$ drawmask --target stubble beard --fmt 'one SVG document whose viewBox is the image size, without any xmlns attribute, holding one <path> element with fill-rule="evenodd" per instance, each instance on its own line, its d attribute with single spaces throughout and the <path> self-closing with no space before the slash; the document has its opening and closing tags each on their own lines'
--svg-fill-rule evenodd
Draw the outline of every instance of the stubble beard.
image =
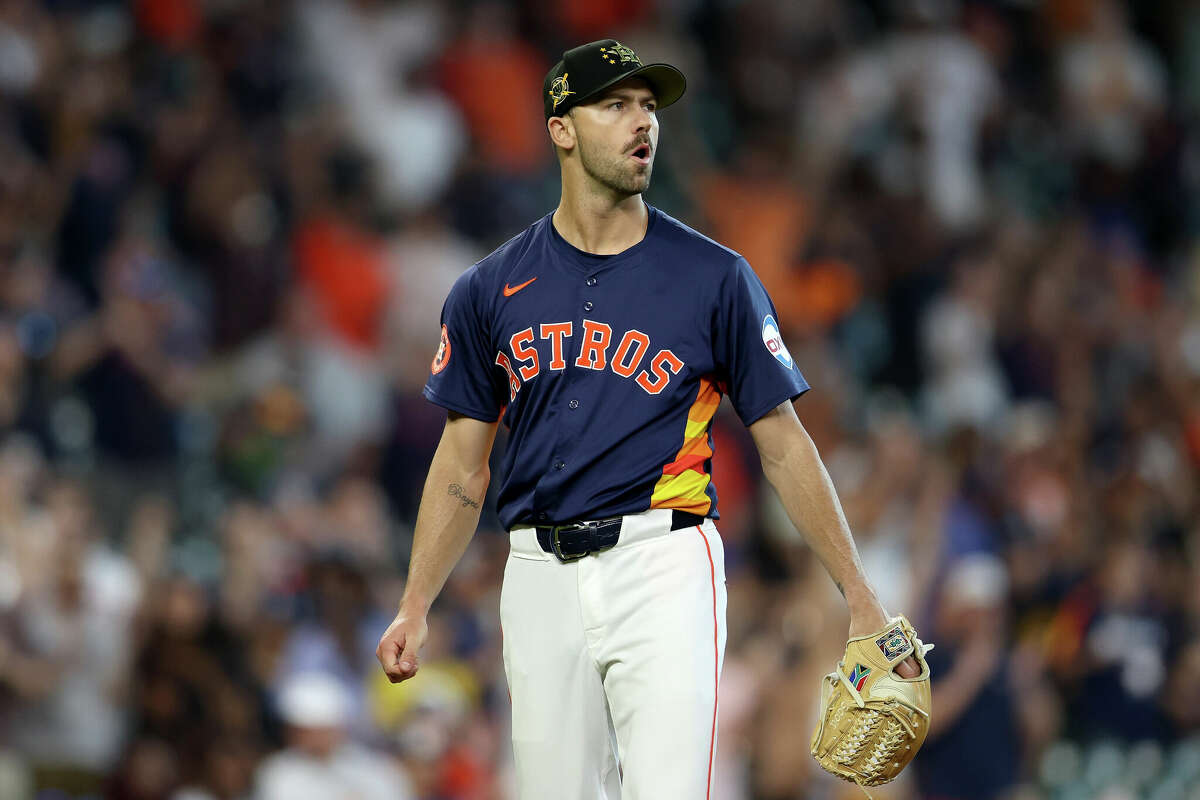
<svg viewBox="0 0 1200 800">
<path fill-rule="evenodd" d="M 649 187 L 653 165 L 652 162 L 643 167 L 630 159 L 627 154 L 609 155 L 590 147 L 585 139 L 579 138 L 580 162 L 586 174 L 596 182 L 615 193 L 630 196 L 645 192 Z"/>
</svg>

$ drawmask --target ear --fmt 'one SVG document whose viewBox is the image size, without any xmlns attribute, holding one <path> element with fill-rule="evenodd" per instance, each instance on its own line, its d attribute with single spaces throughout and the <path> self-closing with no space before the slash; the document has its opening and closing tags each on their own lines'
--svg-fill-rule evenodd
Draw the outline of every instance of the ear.
<svg viewBox="0 0 1200 800">
<path fill-rule="evenodd" d="M 573 150 L 576 144 L 576 135 L 573 121 L 568 114 L 561 116 L 552 117 L 546 122 L 552 143 L 556 146 L 567 151 Z"/>
</svg>

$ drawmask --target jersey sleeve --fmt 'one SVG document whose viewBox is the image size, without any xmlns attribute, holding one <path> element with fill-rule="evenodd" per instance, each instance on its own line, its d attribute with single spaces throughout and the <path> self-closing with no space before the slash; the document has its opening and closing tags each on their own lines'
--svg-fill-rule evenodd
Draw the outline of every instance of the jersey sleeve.
<svg viewBox="0 0 1200 800">
<path fill-rule="evenodd" d="M 724 282 L 714 322 L 714 352 L 715 362 L 725 381 L 733 407 L 745 425 L 749 426 L 773 408 L 806 392 L 809 386 L 783 341 L 776 312 L 765 288 L 746 260 L 739 257 L 733 270 Z"/>
<path fill-rule="evenodd" d="M 473 268 L 461 275 L 450 291 L 442 310 L 439 344 L 430 367 L 430 375 L 423 391 L 424 396 L 433 403 L 449 410 L 486 422 L 496 421 L 502 412 L 505 387 L 498 376 L 488 332 L 489 328 L 484 317 L 486 305 L 478 301 L 475 289 L 478 279 L 477 269 Z"/>
</svg>

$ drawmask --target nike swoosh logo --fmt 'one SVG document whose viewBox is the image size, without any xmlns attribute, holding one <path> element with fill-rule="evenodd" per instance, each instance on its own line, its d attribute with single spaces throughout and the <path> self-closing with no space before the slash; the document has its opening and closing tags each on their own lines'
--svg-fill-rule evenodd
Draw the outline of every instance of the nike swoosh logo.
<svg viewBox="0 0 1200 800">
<path fill-rule="evenodd" d="M 506 283 L 503 289 L 503 295 L 506 297 L 511 297 L 538 279 L 534 277 L 514 287 L 510 286 Z"/>
</svg>

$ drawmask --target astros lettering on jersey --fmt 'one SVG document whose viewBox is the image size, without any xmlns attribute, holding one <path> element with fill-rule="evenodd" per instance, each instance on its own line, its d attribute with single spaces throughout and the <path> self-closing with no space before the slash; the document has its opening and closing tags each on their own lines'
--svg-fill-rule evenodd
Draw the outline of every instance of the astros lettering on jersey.
<svg viewBox="0 0 1200 800">
<path fill-rule="evenodd" d="M 441 338 L 424 393 L 432 403 L 489 423 L 501 417 L 511 431 L 498 501 L 500 519 L 504 527 L 612 517 L 666 507 L 717 518 L 717 495 L 711 479 L 711 423 L 724 393 L 746 426 L 809 388 L 783 343 L 769 296 L 744 258 L 649 205 L 644 240 L 617 255 L 599 256 L 578 250 L 563 239 L 546 216 L 467 271 L 458 279 L 443 308 Z"/>
</svg>

